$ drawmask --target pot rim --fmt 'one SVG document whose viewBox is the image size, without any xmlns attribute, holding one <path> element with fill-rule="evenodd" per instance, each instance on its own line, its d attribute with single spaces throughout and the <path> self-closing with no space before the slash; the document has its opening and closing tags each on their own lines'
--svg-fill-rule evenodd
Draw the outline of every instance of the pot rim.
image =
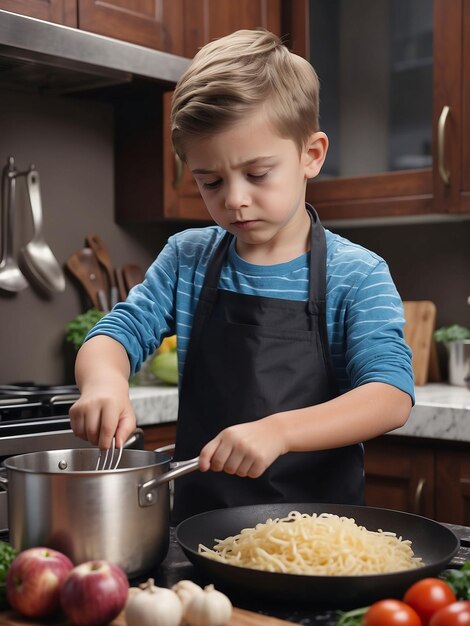
<svg viewBox="0 0 470 626">
<path fill-rule="evenodd" d="M 164 457 L 159 461 L 140 465 L 137 467 L 118 467 L 117 469 L 103 470 L 70 470 L 57 468 L 56 470 L 48 469 L 42 469 L 23 467 L 18 467 L 14 464 L 14 460 L 27 458 L 36 457 L 50 453 L 55 453 L 59 458 L 61 453 L 64 455 L 76 452 L 81 455 L 92 455 L 98 457 L 99 450 L 94 448 L 71 448 L 67 449 L 38 451 L 16 455 L 7 458 L 0 464 L 8 470 L 15 471 L 27 474 L 44 475 L 51 475 L 55 476 L 60 475 L 71 477 L 97 476 L 102 475 L 133 473 L 162 466 L 167 466 L 171 461 L 171 457 L 163 452 L 143 450 L 124 450 L 123 454 L 135 454 L 158 455 Z"/>
</svg>

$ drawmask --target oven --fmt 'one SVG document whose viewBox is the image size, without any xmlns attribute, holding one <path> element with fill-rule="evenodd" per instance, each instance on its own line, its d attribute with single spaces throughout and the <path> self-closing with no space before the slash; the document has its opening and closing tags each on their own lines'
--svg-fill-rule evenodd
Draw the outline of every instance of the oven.
<svg viewBox="0 0 470 626">
<path fill-rule="evenodd" d="M 68 413 L 71 406 L 79 397 L 78 387 L 71 385 L 48 386 L 29 383 L 0 385 L 0 467 L 3 460 L 10 456 L 46 450 L 80 448 L 92 445 L 76 437 L 72 432 Z M 4 537 L 8 532 L 8 513 L 6 488 L 0 483 L 0 536 Z M 144 449 L 143 432 L 137 429 L 131 448 Z M 0 476 L 5 475 L 5 470 L 1 467 Z"/>
</svg>

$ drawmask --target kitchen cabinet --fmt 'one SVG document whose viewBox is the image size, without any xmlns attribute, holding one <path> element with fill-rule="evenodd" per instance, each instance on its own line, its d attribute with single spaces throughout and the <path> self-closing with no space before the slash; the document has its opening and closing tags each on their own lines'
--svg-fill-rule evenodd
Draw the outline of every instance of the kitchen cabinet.
<svg viewBox="0 0 470 626">
<path fill-rule="evenodd" d="M 387 435 L 365 443 L 366 505 L 394 509 L 426 516 L 446 523 L 466 525 L 470 523 L 470 444 Z"/>
<path fill-rule="evenodd" d="M 119 223 L 146 222 L 162 219 L 188 221 L 209 222 L 210 218 L 192 176 L 186 167 L 176 156 L 172 148 L 169 123 L 171 103 L 171 91 L 163 94 L 163 103 L 137 101 L 118 112 L 116 128 L 126 128 L 125 135 L 118 139 L 116 166 L 118 191 L 116 195 L 116 218 Z M 279 0 L 259 1 L 246 0 L 240 3 L 214 1 L 207 3 L 188 2 L 185 6 L 185 56 L 193 56 L 199 47 L 213 39 L 227 34 L 237 29 L 261 26 L 279 34 L 281 30 L 281 9 Z M 161 202 L 155 201 L 155 193 L 163 189 Z M 163 145 L 163 150 L 159 152 L 158 147 Z"/>
<path fill-rule="evenodd" d="M 161 447 L 175 443 L 176 437 L 176 423 L 172 422 L 172 423 L 157 424 L 157 425 L 142 426 L 144 433 L 144 449 L 151 451 Z"/>
<path fill-rule="evenodd" d="M 367 218 L 470 211 L 470 147 L 465 139 L 470 131 L 470 0 L 425 0 L 418 2 L 401 3 L 388 1 L 355 0 L 349 3 L 328 3 L 321 0 L 288 3 L 292 49 L 310 59 L 318 71 L 322 86 L 321 124 L 331 139 L 331 149 L 324 168 L 325 175 L 308 185 L 307 198 L 315 205 L 323 219 Z"/>
<path fill-rule="evenodd" d="M 237 29 L 261 26 L 278 32 L 280 21 L 280 0 L 239 0 L 235 3 L 231 0 L 131 0 L 115 0 L 104 3 L 93 0 L 78 0 L 78 26 L 85 30 L 121 39 L 141 45 L 192 58 L 200 47 L 209 41 Z"/>
<path fill-rule="evenodd" d="M 0 9 L 55 23 L 77 28 L 77 0 L 0 0 Z"/>
</svg>

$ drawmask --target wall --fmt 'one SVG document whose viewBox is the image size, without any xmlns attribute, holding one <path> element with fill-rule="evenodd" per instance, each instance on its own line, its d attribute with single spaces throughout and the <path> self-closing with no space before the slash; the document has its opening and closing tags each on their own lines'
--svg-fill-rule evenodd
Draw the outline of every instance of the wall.
<svg viewBox="0 0 470 626">
<path fill-rule="evenodd" d="M 49 96 L 0 91 L 0 165 L 11 155 L 15 157 L 18 167 L 25 168 L 33 161 L 40 172 L 42 191 L 46 239 L 61 264 L 74 252 L 83 246 L 85 236 L 92 231 L 100 234 L 107 243 L 116 266 L 133 261 L 147 267 L 171 233 L 185 225 L 155 224 L 123 229 L 114 223 L 113 130 L 113 110 L 111 105 Z M 470 308 L 465 301 L 470 294 L 470 221 L 433 224 L 340 228 L 330 227 L 341 234 L 381 254 L 388 262 L 403 299 L 432 299 L 438 307 L 438 325 L 459 323 L 470 326 Z M 32 286 L 20 293 L 12 295 L 0 290 L 0 335 L 1 339 L 0 384 L 25 380 L 53 384 L 72 381 L 73 356 L 64 347 L 64 325 L 87 307 L 74 281 L 67 275 L 66 292 L 47 298 Z M 28 241 L 31 234 L 31 221 L 24 195 L 18 189 L 15 250 Z"/>
<path fill-rule="evenodd" d="M 109 248 L 113 261 L 117 266 L 132 261 L 147 268 L 173 228 L 155 225 L 125 230 L 114 223 L 113 126 L 113 108 L 109 104 L 6 91 L 0 91 L 0 164 L 3 169 L 8 156 L 14 156 L 18 169 L 27 169 L 30 163 L 35 163 L 40 176 L 44 221 L 44 236 L 61 266 L 72 253 L 83 247 L 86 234 L 99 233 Z M 45 297 L 33 284 L 23 291 L 14 295 L 0 289 L 0 333 L 1 339 L 0 384 L 28 380 L 46 384 L 72 382 L 73 353 L 64 347 L 64 325 L 89 307 L 73 279 L 67 273 L 65 293 Z M 25 196 L 23 183 L 17 182 L 15 253 L 30 240 L 32 227 L 29 207 Z"/>
</svg>

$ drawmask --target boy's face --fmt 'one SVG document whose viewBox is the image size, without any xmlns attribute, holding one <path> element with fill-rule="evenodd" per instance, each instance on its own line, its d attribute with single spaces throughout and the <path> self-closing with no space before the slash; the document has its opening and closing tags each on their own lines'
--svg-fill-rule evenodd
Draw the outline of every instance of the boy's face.
<svg viewBox="0 0 470 626">
<path fill-rule="evenodd" d="M 206 139 L 194 141 L 186 146 L 187 163 L 194 176 L 203 199 L 211 216 L 216 223 L 236 236 L 238 253 L 246 258 L 276 263 L 302 253 L 307 244 L 310 220 L 305 210 L 305 181 L 317 174 L 324 159 L 324 153 L 320 160 L 310 145 L 300 153 L 293 140 L 280 137 L 260 111 L 224 131 Z M 327 138 L 323 151 L 326 155 Z"/>
</svg>

